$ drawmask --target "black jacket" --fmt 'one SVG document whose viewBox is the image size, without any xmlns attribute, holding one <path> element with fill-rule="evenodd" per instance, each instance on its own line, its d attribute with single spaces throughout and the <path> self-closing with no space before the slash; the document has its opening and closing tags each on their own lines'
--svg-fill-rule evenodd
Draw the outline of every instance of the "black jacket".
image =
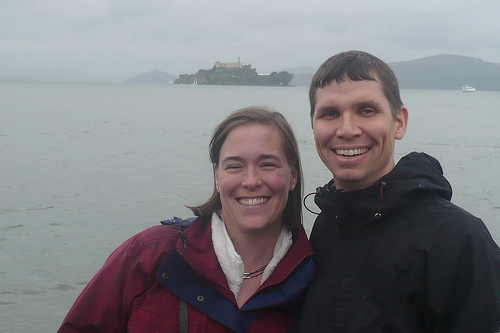
<svg viewBox="0 0 500 333">
<path fill-rule="evenodd" d="M 300 332 L 500 332 L 500 251 L 482 221 L 451 203 L 451 186 L 443 176 L 439 162 L 430 156 L 422 153 L 411 153 L 401 159 L 394 169 L 372 186 L 364 190 L 347 192 L 336 189 L 332 181 L 318 190 L 315 201 L 322 212 L 316 220 L 310 239 L 314 252 L 314 261 L 318 269 L 317 278 L 313 281 L 303 309 Z"/>
</svg>

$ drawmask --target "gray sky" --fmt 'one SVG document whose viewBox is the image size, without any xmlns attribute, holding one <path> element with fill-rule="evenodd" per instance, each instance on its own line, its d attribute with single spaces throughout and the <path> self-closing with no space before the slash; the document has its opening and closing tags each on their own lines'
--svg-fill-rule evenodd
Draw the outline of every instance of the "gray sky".
<svg viewBox="0 0 500 333">
<path fill-rule="evenodd" d="M 236 62 L 240 56 L 243 64 L 251 64 L 260 74 L 300 66 L 317 67 L 332 54 L 351 49 L 365 50 L 388 62 L 405 61 L 444 53 L 476 57 L 486 61 L 500 62 L 500 0 L 424 0 L 418 1 L 392 0 L 264 0 L 213 0 L 209 1 L 169 0 L 58 0 L 0 0 L 0 79 L 26 78 L 83 81 L 121 81 L 154 69 L 162 70 L 174 75 L 194 73 L 199 69 L 210 69 L 216 61 Z"/>
</svg>

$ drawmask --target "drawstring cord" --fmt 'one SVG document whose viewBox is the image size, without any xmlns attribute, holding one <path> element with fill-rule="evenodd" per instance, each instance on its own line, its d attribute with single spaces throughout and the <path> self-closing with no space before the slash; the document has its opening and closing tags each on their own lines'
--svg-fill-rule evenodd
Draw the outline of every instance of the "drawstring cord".
<svg viewBox="0 0 500 333">
<path fill-rule="evenodd" d="M 381 214 L 383 202 L 383 188 L 386 184 L 386 183 L 382 181 L 381 183 L 380 190 L 380 203 L 378 212 L 375 213 L 374 217 L 378 219 L 382 217 L 382 212 Z"/>
<path fill-rule="evenodd" d="M 312 210 L 308 207 L 306 203 L 306 199 L 312 195 L 319 194 L 324 193 L 322 192 L 328 191 L 328 183 L 327 186 L 321 187 L 316 188 L 316 192 L 312 192 L 306 195 L 303 200 L 303 204 L 307 211 L 311 213 L 316 215 L 320 215 L 320 213 Z M 382 217 L 383 197 L 383 189 L 386 184 L 384 181 L 381 181 L 380 188 L 380 203 L 378 211 L 374 215 L 375 218 L 378 219 Z M 339 230 L 339 222 L 337 219 L 337 222 L 336 229 Z"/>
<path fill-rule="evenodd" d="M 317 194 L 317 192 L 312 192 L 308 194 L 304 197 L 303 202 L 303 204 L 307 211 L 308 211 L 313 214 L 318 215 L 320 215 L 320 213 L 312 211 L 312 210 L 307 207 L 306 200 L 309 196 Z"/>
<path fill-rule="evenodd" d="M 321 187 L 317 187 L 315 192 L 312 192 L 306 195 L 303 200 L 303 204 L 307 211 L 308 211 L 313 214 L 318 215 L 320 215 L 320 212 L 316 212 L 310 209 L 309 208 L 306 203 L 306 200 L 309 196 L 317 194 L 322 194 L 329 191 L 331 187 L 335 187 L 334 186 L 333 180 Z"/>
</svg>

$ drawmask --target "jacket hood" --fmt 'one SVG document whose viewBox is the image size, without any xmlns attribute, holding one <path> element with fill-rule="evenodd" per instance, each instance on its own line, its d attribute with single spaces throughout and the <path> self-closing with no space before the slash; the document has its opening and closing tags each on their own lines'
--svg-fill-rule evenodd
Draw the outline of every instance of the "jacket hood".
<svg viewBox="0 0 500 333">
<path fill-rule="evenodd" d="M 362 190 L 352 191 L 337 190 L 333 180 L 317 190 L 315 201 L 323 214 L 340 221 L 349 218 L 349 221 L 358 216 L 365 223 L 378 219 L 399 206 L 404 202 L 413 198 L 417 195 L 424 193 L 437 195 L 447 200 L 451 200 L 452 192 L 451 186 L 444 176 L 440 163 L 433 157 L 424 153 L 413 152 L 403 157 L 391 172 L 383 177 L 370 187 Z"/>
</svg>

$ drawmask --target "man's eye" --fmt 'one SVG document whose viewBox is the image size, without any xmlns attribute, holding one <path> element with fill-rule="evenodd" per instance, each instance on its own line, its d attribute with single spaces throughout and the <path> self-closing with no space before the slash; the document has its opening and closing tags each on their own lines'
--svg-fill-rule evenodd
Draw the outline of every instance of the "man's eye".
<svg viewBox="0 0 500 333">
<path fill-rule="evenodd" d="M 370 114 L 375 113 L 375 110 L 371 109 L 365 109 L 361 110 L 361 113 L 366 115 Z"/>
<path fill-rule="evenodd" d="M 328 112 L 324 112 L 322 115 L 323 118 L 333 118 L 337 117 L 339 113 L 335 111 L 326 111 Z"/>
</svg>

